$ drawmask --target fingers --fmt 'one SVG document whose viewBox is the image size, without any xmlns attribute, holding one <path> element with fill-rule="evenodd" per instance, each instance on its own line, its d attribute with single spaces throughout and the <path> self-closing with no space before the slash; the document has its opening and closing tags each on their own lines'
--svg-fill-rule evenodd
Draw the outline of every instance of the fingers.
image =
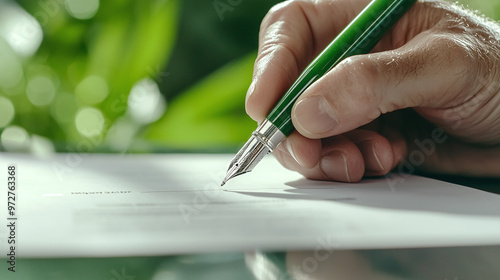
<svg viewBox="0 0 500 280">
<path fill-rule="evenodd" d="M 292 111 L 292 120 L 296 129 L 303 135 L 309 138 L 322 138 L 340 134 L 354 129 L 372 121 L 382 114 L 400 109 L 411 107 L 443 108 L 455 105 L 468 98 L 467 93 L 474 75 L 472 67 L 472 59 L 465 47 L 453 37 L 433 33 L 430 31 L 419 34 L 407 44 L 396 50 L 348 58 L 342 62 L 308 88 L 297 101 Z"/>
<path fill-rule="evenodd" d="M 364 176 L 379 176 L 384 175 L 394 168 L 399 161 L 406 153 L 406 143 L 400 135 L 394 131 L 389 131 L 388 137 L 383 136 L 379 133 L 367 130 L 356 130 L 345 134 L 324 139 L 319 142 L 312 142 L 308 143 L 302 140 L 315 141 L 306 138 L 295 132 L 293 139 L 288 138 L 285 144 L 281 145 L 275 150 L 274 154 L 279 161 L 287 168 L 299 172 L 309 179 L 324 180 L 331 180 L 347 182 L 357 182 Z M 287 147 L 292 144 L 294 151 L 301 149 L 302 145 L 306 145 L 315 146 L 311 154 L 315 156 L 308 156 L 308 161 L 307 165 L 303 165 L 304 159 L 309 154 L 303 153 L 299 157 L 291 152 Z"/>
<path fill-rule="evenodd" d="M 280 146 L 274 153 L 276 157 L 283 166 L 291 170 L 297 171 L 309 179 L 324 180 L 331 180 L 347 182 L 355 182 L 360 180 L 363 176 L 364 164 L 362 156 L 356 145 L 343 136 L 337 136 L 329 139 L 321 145 L 321 156 L 315 166 L 311 168 L 305 167 L 299 164 L 288 152 L 285 147 Z"/>
<path fill-rule="evenodd" d="M 365 165 L 364 175 L 369 176 L 376 176 L 385 175 L 395 165 L 394 161 L 395 159 L 394 152 L 390 143 L 386 138 L 380 136 L 378 133 L 365 130 L 355 130 L 345 134 L 345 136 L 357 146 L 362 155 Z"/>
<path fill-rule="evenodd" d="M 309 87 L 298 99 L 292 111 L 292 120 L 297 132 L 275 151 L 276 158 L 289 169 L 295 170 L 312 179 L 348 181 L 357 181 L 364 175 L 383 175 L 393 168 L 406 157 L 412 158 L 407 146 L 412 143 L 407 130 L 403 138 L 401 132 L 407 127 L 414 130 L 406 118 L 402 127 L 395 123 L 392 129 L 376 126 L 377 133 L 358 129 L 372 123 L 383 114 L 410 107 L 423 118 L 425 123 L 434 125 L 462 141 L 486 144 L 498 143 L 498 137 L 491 132 L 496 125 L 497 99 L 492 101 L 499 88 L 488 79 L 496 80 L 496 67 L 498 44 L 493 33 L 472 15 L 453 8 L 441 1 L 419 1 L 398 23 L 390 33 L 374 49 L 375 53 L 357 56 L 346 59 Z M 261 30 L 259 52 L 254 71 L 254 79 L 247 95 L 246 107 L 248 115 L 260 122 L 295 79 L 305 66 L 354 16 L 369 1 L 316 1 L 296 0 L 277 6 L 264 20 Z M 422 165 L 440 167 L 450 174 L 464 166 L 454 166 L 471 156 L 466 152 L 476 147 L 472 145 L 459 153 L 444 149 L 444 154 L 437 153 Z"/>
<path fill-rule="evenodd" d="M 249 88 L 246 99 L 246 111 L 253 119 L 260 123 L 315 55 L 325 47 L 369 1 L 365 0 L 352 2 L 347 0 L 327 1 L 313 1 L 301 0 L 299 1 L 288 1 L 274 7 L 263 20 L 259 37 L 259 49 L 254 68 L 253 81 Z"/>
<path fill-rule="evenodd" d="M 284 150 L 292 157 L 294 165 L 295 163 L 306 168 L 312 168 L 316 165 L 319 160 L 321 156 L 321 141 L 317 139 L 312 139 L 306 138 L 294 131 L 287 139 L 280 144 L 283 150 Z"/>
</svg>

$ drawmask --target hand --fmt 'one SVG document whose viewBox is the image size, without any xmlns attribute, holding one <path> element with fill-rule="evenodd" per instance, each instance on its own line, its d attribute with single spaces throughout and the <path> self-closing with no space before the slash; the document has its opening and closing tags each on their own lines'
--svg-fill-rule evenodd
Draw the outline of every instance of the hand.
<svg viewBox="0 0 500 280">
<path fill-rule="evenodd" d="M 500 177 L 500 29 L 498 25 L 460 7 L 443 1 L 419 1 L 408 11 L 379 43 L 370 54 L 356 56 L 346 59 L 309 87 L 296 102 L 292 111 L 292 120 L 296 130 L 273 152 L 281 164 L 312 179 L 354 182 L 365 176 L 381 176 L 394 169 L 407 172 L 418 170 L 451 174 Z M 246 111 L 259 124 L 305 67 L 370 1 L 364 0 L 355 1 L 349 0 L 317 1 L 298 0 L 285 2 L 274 7 L 263 20 L 260 33 L 259 52 L 255 64 L 253 80 L 247 95 Z"/>
</svg>

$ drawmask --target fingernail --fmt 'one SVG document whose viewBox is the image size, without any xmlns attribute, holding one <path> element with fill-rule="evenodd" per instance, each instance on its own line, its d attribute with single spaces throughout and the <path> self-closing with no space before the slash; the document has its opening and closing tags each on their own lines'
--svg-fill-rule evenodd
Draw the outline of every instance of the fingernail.
<svg viewBox="0 0 500 280">
<path fill-rule="evenodd" d="M 296 123 L 301 129 L 311 134 L 318 135 L 322 135 L 334 129 L 338 122 L 332 108 L 322 96 L 312 96 L 299 101 L 295 106 L 294 112 L 293 112 Z"/>
<path fill-rule="evenodd" d="M 365 162 L 365 166 L 371 170 L 369 171 L 377 171 L 375 172 L 383 171 L 384 169 L 378 156 L 375 151 L 375 148 L 372 141 L 366 140 L 368 141 L 363 141 L 357 144 L 357 145 L 364 157 Z"/>
<path fill-rule="evenodd" d="M 347 166 L 347 161 L 345 155 L 341 152 L 337 151 L 333 151 L 323 156 L 320 163 L 320 167 L 326 177 L 327 178 L 349 182 L 351 181 Z"/>
<path fill-rule="evenodd" d="M 300 162 L 296 156 L 290 141 L 289 140 L 285 140 L 285 146 L 292 157 L 298 164 L 302 166 L 301 162 Z"/>
</svg>

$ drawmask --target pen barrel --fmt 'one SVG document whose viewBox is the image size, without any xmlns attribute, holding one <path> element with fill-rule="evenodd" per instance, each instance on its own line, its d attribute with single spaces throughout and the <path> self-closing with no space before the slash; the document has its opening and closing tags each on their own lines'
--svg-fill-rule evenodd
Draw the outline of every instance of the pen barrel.
<svg viewBox="0 0 500 280">
<path fill-rule="evenodd" d="M 311 62 L 268 115 L 267 119 L 272 123 L 286 136 L 290 135 L 294 129 L 291 119 L 291 112 L 294 104 L 298 98 L 309 86 L 339 63 L 344 59 L 350 56 L 369 53 L 373 48 L 387 32 L 404 14 L 417 0 L 374 0 L 369 3 L 367 7 L 330 43 L 316 59 Z"/>
</svg>

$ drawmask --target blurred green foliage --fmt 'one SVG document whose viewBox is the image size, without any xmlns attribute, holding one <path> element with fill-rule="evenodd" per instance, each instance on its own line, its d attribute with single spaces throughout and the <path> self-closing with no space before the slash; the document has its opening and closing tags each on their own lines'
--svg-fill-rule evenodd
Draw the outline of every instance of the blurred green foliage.
<svg viewBox="0 0 500 280">
<path fill-rule="evenodd" d="M 150 126 L 145 134 L 146 138 L 158 142 L 164 143 L 168 146 L 186 150 L 193 149 L 205 149 L 209 147 L 216 147 L 221 145 L 231 145 L 241 141 L 251 133 L 251 129 L 256 126 L 255 122 L 245 115 L 244 102 L 242 97 L 251 81 L 254 60 L 256 56 L 253 53 L 237 61 L 227 65 L 206 77 L 184 92 L 177 98 L 171 102 L 164 116 L 156 123 Z"/>
<path fill-rule="evenodd" d="M 20 7 L 12 2 L 2 2 L 3 9 L 19 15 L 9 23 L 20 27 L 9 32 L 26 44 L 35 39 L 39 28 L 43 29 L 43 41 L 34 55 L 26 57 L 18 56 L 18 62 L 22 64 L 23 78 L 14 86 L 1 86 L 2 94 L 11 100 L 15 109 L 15 116 L 11 123 L 17 126 L 17 132 L 2 138 L 3 147 L 12 150 L 21 150 L 32 149 L 32 135 L 38 135 L 48 140 L 42 149 L 51 149 L 51 141 L 59 151 L 76 150 L 79 142 L 93 138 L 92 145 L 86 145 L 85 150 L 93 150 L 105 144 L 105 136 L 116 120 L 126 114 L 128 93 L 136 82 L 149 76 L 156 76 L 155 71 L 165 63 L 173 48 L 176 36 L 179 4 L 177 0 L 161 1 L 90 1 L 85 3 L 97 3 L 96 13 L 87 19 L 74 18 L 78 15 L 78 5 L 72 12 L 71 5 L 63 1 L 47 0 L 45 1 L 19 1 Z M 23 9 L 30 13 L 34 18 L 23 19 Z M 93 8 L 83 5 L 83 12 Z M 22 136 L 23 128 L 28 134 L 28 138 Z M 82 111 L 80 123 L 77 118 Z M 94 131 L 86 134 L 85 129 Z M 11 48 L 16 52 L 16 45 Z M 37 96 L 40 100 L 35 102 Z"/>
<path fill-rule="evenodd" d="M 229 151 L 238 148 L 247 138 L 256 125 L 245 113 L 244 104 L 246 89 L 250 83 L 256 51 L 259 24 L 265 14 L 278 0 L 231 1 L 159 0 L 134 1 L 130 0 L 103 1 L 95 0 L 20 0 L 15 1 L 0 1 L 0 100 L 0 150 L 17 151 L 29 151 L 34 153 L 103 151 L 120 152 L 187 151 Z M 461 2 L 496 19 L 500 19 L 500 1 L 485 1 L 463 0 Z"/>
<path fill-rule="evenodd" d="M 46 153 L 54 150 L 64 152 L 113 151 L 204 150 L 237 147 L 256 125 L 245 114 L 243 101 L 247 86 L 250 82 L 257 41 L 258 25 L 268 9 L 279 1 L 202 1 L 158 0 L 137 1 L 127 0 L 110 1 L 88 0 L 46 0 L 38 1 L 20 0 L 0 2 L 0 12 L 15 14 L 0 24 L 12 28 L 0 36 L 0 54 L 8 65 L 0 69 L 0 117 L 1 149 L 11 151 L 30 151 L 36 153 Z M 36 52 L 27 55 L 22 53 L 23 45 L 32 45 Z M 2 83 L 2 80 L 15 81 L 15 84 Z M 39 46 L 37 31 L 43 39 Z M 153 127 L 148 125 L 161 117 Z M 18 38 L 9 41 L 9 36 Z"/>
</svg>

